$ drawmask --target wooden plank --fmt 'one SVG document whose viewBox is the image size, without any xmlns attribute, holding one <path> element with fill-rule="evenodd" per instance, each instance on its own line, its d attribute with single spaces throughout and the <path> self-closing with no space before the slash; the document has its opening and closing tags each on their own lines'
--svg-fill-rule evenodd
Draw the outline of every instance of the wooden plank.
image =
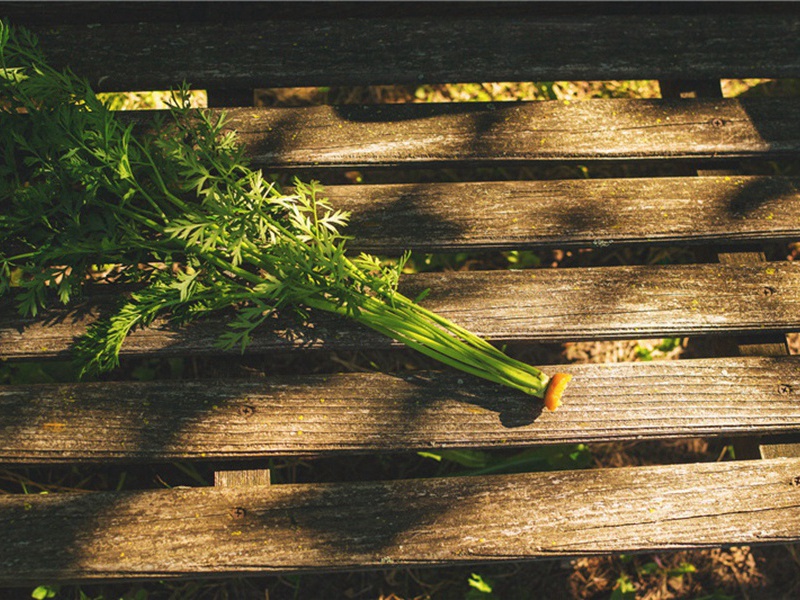
<svg viewBox="0 0 800 600">
<path fill-rule="evenodd" d="M 791 98 L 744 98 L 707 100 L 617 99 L 594 99 L 577 102 L 414 103 L 404 104 L 322 106 L 294 108 L 244 108 L 227 110 L 229 128 L 236 130 L 253 163 L 277 168 L 312 167 L 428 166 L 458 163 L 500 164 L 536 160 L 596 161 L 600 160 L 777 158 L 796 154 L 800 149 L 800 106 Z M 127 113 L 126 118 L 147 120 L 148 115 Z"/>
<path fill-rule="evenodd" d="M 739 446 L 735 446 L 737 456 L 744 458 L 757 458 L 800 457 L 800 441 L 795 431 L 793 439 L 771 437 L 763 439 L 749 438 L 740 442 Z M 747 336 L 738 336 L 738 348 L 741 356 L 768 356 L 777 357 L 790 355 L 786 335 L 774 334 L 770 335 L 756 334 Z M 720 262 L 728 264 L 766 263 L 766 258 L 763 252 L 741 252 L 739 253 L 725 253 L 720 255 Z M 782 383 L 779 387 L 779 392 L 785 395 L 791 394 L 796 387 L 788 383 Z"/>
<path fill-rule="evenodd" d="M 775 543 L 800 541 L 800 460 L 794 459 L 766 460 L 488 476 L 353 483 L 303 484 L 242 488 L 190 488 L 110 493 L 0 496 L 0 519 L 5 537 L 0 548 L 0 584 L 21 585 L 76 580 L 184 577 L 347 569 L 397 567 L 503 561 Z"/>
<path fill-rule="evenodd" d="M 739 356 L 784 356 L 790 354 L 786 336 L 780 333 L 766 334 L 737 335 L 737 345 Z M 689 95 L 694 97 L 717 98 L 722 97 L 720 81 L 706 80 L 684 81 L 661 82 L 662 97 L 669 98 Z M 774 451 L 779 447 L 772 443 L 760 444 L 756 436 L 735 439 L 733 445 L 736 455 L 739 459 L 774 458 L 779 455 Z M 723 265 L 746 265 L 766 262 L 765 252 L 751 252 L 735 251 L 733 252 L 719 252 L 718 259 Z M 733 177 L 736 172 L 706 171 L 698 171 L 698 175 L 704 176 L 713 175 Z M 789 384 L 781 384 L 782 391 L 791 390 Z M 791 456 L 789 452 L 782 456 Z M 795 449 L 794 456 L 798 455 Z"/>
<path fill-rule="evenodd" d="M 786 336 L 778 332 L 770 334 L 757 333 L 736 336 L 737 351 L 740 356 L 785 356 L 789 354 Z M 756 251 L 742 251 L 738 252 L 721 252 L 718 256 L 720 263 L 728 265 L 742 265 L 766 263 L 766 256 L 764 252 Z M 736 457 L 740 459 L 752 459 L 761 458 L 764 454 L 758 438 L 754 435 L 734 440 L 733 445 Z M 789 384 L 782 384 L 784 387 Z"/>
<path fill-rule="evenodd" d="M 758 445 L 758 450 L 762 458 L 767 459 L 787 457 L 796 458 L 800 458 L 800 436 L 796 433 L 785 436 L 774 438 L 771 437 Z"/>
<path fill-rule="evenodd" d="M 419 103 L 371 105 L 347 105 L 289 108 L 228 108 L 228 129 L 234 130 L 253 165 L 280 169 L 311 168 L 411 167 L 520 164 L 528 161 L 681 160 L 701 160 L 776 159 L 800 154 L 800 106 L 793 98 L 764 98 L 663 100 L 659 99 L 596 99 L 574 102 Z M 147 129 L 157 111 L 126 111 L 118 115 Z"/>
<path fill-rule="evenodd" d="M 502 2 L 477 6 L 470 2 L 460 2 L 456 5 L 443 6 L 436 3 L 416 2 L 378 6 L 356 2 L 322 3 L 311 5 L 300 12 L 291 3 L 277 2 L 268 4 L 251 2 L 247 0 L 188 0 L 179 4 L 169 0 L 156 0 L 145 5 L 138 1 L 122 0 L 115 2 L 112 10 L 99 5 L 93 0 L 68 0 L 57 3 L 47 1 L 3 0 L 0 4 L 4 13 L 15 22 L 40 25 L 102 23 L 150 23 L 169 22 L 192 23 L 259 21 L 265 20 L 286 21 L 325 19 L 362 18 L 428 18 L 525 17 L 572 17 L 586 22 L 589 17 L 610 16 L 695 16 L 708 20 L 709 15 L 722 16 L 720 8 L 710 4 L 682 5 L 677 4 L 653 7 L 625 4 L 610 5 L 583 3 L 579 15 L 569 3 L 550 3 L 533 8 L 511 2 Z M 777 2 L 732 5 L 725 7 L 724 15 L 775 16 L 780 15 L 793 16 L 797 11 Z"/>
<path fill-rule="evenodd" d="M 505 181 L 326 186 L 324 194 L 335 208 L 351 212 L 351 222 L 343 232 L 353 237 L 348 246 L 351 250 L 396 255 L 404 251 L 445 252 L 554 247 L 558 248 L 595 247 L 640 244 L 685 245 L 689 244 L 774 242 L 800 240 L 800 178 L 757 176 L 725 176 L 529 181 Z"/>
<path fill-rule="evenodd" d="M 214 485 L 217 487 L 232 487 L 255 486 L 269 486 L 271 482 L 269 469 L 234 469 L 236 470 L 215 471 L 214 476 Z"/>
<path fill-rule="evenodd" d="M 397 253 L 407 249 L 426 251 L 451 251 L 485 249 L 513 249 L 527 246 L 578 247 L 604 247 L 620 244 L 676 244 L 720 242 L 763 242 L 800 238 L 800 178 L 737 176 L 716 177 L 533 181 L 331 186 L 325 190 L 333 206 L 353 213 L 346 233 L 353 236 L 351 248 L 379 253 Z"/>
<path fill-rule="evenodd" d="M 400 290 L 413 298 L 430 287 L 424 305 L 476 333 L 498 342 L 636 338 L 754 332 L 797 331 L 800 327 L 800 263 L 772 262 L 763 265 L 731 266 L 716 264 L 625 266 L 616 267 L 432 273 L 403 276 Z M 68 309 L 51 309 L 35 319 L 20 318 L 7 302 L 0 312 L 0 358 L 39 358 L 65 355 L 73 341 L 121 292 L 109 292 Z M 317 314 L 305 326 L 280 316 L 254 335 L 250 351 L 301 348 L 386 348 L 392 345 L 385 337 L 338 317 Z M 189 352 L 218 353 L 213 343 L 225 328 L 225 315 L 217 315 L 178 330 L 161 321 L 130 335 L 123 350 L 126 355 L 173 355 Z"/>
<path fill-rule="evenodd" d="M 738 349 L 741 356 L 784 356 L 789 354 L 787 341 L 785 336 L 778 333 L 770 335 L 757 333 L 747 336 L 738 336 Z M 766 263 L 766 255 L 762 252 L 726 252 L 719 255 L 720 263 L 728 265 L 742 265 Z M 771 293 L 770 289 L 765 289 L 765 293 Z"/>
<path fill-rule="evenodd" d="M 543 412 L 541 401 L 464 374 L 428 372 L 394 375 L 371 373 L 271 377 L 259 380 L 205 380 L 170 382 L 117 382 L 15 386 L 0 390 L 0 463 L 24 463 L 166 461 L 185 459 L 233 460 L 327 453 L 407 451 L 411 449 L 486 447 L 517 447 L 561 443 L 580 443 L 707 436 L 784 433 L 800 428 L 800 362 L 797 357 L 775 358 L 735 358 L 624 364 L 591 364 L 544 368 L 548 371 L 566 370 L 575 376 L 557 413 Z"/>
<path fill-rule="evenodd" d="M 198 88 L 245 88 L 295 86 L 410 84 L 449 82 L 711 78 L 734 77 L 797 77 L 800 73 L 800 44 L 795 33 L 800 21 L 796 11 L 726 9 L 693 14 L 554 14 L 533 5 L 526 10 L 513 10 L 451 11 L 446 18 L 421 16 L 317 18 L 309 8 L 295 18 L 268 19 L 270 8 L 261 8 L 262 14 L 243 14 L 238 22 L 234 10 L 213 22 L 187 20 L 179 23 L 159 20 L 157 15 L 132 23 L 103 22 L 103 17 L 88 17 L 88 24 L 76 24 L 54 16 L 51 22 L 32 25 L 51 61 L 86 76 L 100 91 L 167 89 L 186 79 Z"/>
</svg>

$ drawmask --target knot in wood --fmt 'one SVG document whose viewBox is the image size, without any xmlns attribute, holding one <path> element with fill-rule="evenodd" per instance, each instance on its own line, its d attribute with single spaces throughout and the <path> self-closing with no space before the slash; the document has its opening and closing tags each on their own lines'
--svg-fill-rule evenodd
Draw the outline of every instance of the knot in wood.
<svg viewBox="0 0 800 600">
<path fill-rule="evenodd" d="M 241 507 L 236 507 L 231 509 L 229 514 L 232 518 L 237 520 L 242 519 L 246 516 L 247 512 L 245 508 Z"/>
<path fill-rule="evenodd" d="M 721 127 L 724 125 L 724 121 L 722 119 L 718 118 L 713 118 L 711 121 L 712 126 L 717 127 Z"/>
<path fill-rule="evenodd" d="M 250 405 L 242 405 L 238 410 L 238 411 L 241 416 L 248 417 L 252 416 L 255 412 L 255 407 L 254 407 Z"/>
<path fill-rule="evenodd" d="M 779 394 L 784 395 L 788 395 L 792 393 L 793 389 L 791 385 L 789 384 L 782 383 L 778 385 L 778 390 Z"/>
</svg>

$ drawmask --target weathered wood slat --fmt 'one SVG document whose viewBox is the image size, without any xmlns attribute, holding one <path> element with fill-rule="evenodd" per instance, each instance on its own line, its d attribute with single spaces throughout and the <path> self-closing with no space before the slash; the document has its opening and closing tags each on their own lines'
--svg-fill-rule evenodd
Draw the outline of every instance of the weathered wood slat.
<svg viewBox="0 0 800 600">
<path fill-rule="evenodd" d="M 576 102 L 413 103 L 407 104 L 321 106 L 294 108 L 232 108 L 227 111 L 229 128 L 238 131 L 240 142 L 255 165 L 272 168 L 379 167 L 411 167 L 479 164 L 498 165 L 537 161 L 576 161 L 680 159 L 773 159 L 800 154 L 800 106 L 792 98 L 742 98 L 665 100 L 595 99 Z M 158 111 L 133 111 L 121 113 L 120 118 L 137 122 L 145 129 Z"/>
<path fill-rule="evenodd" d="M 79 579 L 160 578 L 202 572 L 210 575 L 409 566 L 514 560 L 711 547 L 726 545 L 797 542 L 800 538 L 800 459 L 777 459 L 771 460 L 642 467 L 478 477 L 236 488 L 197 488 L 111 493 L 0 496 L 0 521 L 5 536 L 0 549 L 0 584 L 39 583 Z"/>
<path fill-rule="evenodd" d="M 328 185 L 324 192 L 335 208 L 351 212 L 351 222 L 343 232 L 353 237 L 348 246 L 353 250 L 397 255 L 406 250 L 439 251 L 509 250 L 530 247 L 606 247 L 615 245 L 652 244 L 756 243 L 800 239 L 800 178 L 750 176 L 609 179 L 353 185 Z"/>
<path fill-rule="evenodd" d="M 272 167 L 379 166 L 423 166 L 456 162 L 500 164 L 534 160 L 685 159 L 775 158 L 800 152 L 800 106 L 791 98 L 749 98 L 745 99 L 687 100 L 599 99 L 571 102 L 421 103 L 385 105 L 349 105 L 294 108 L 241 108 L 228 110 L 229 127 L 238 131 L 242 143 L 255 163 Z M 130 117 L 148 119 L 144 114 Z"/>
<path fill-rule="evenodd" d="M 0 387 L 0 463 L 42 463 L 88 461 L 154 461 L 184 459 L 242 459 L 325 453 L 402 451 L 446 447 L 510 447 L 548 444 L 708 436 L 778 434 L 800 429 L 800 361 L 797 357 L 767 358 L 752 357 L 647 363 L 559 366 L 575 376 L 557 413 L 543 412 L 540 401 L 463 374 L 424 372 L 404 375 L 364 374 L 315 375 L 247 380 L 113 383 Z"/>
<path fill-rule="evenodd" d="M 800 263 L 772 262 L 761 265 L 737 266 L 710 264 L 434 273 L 405 276 L 400 289 L 413 298 L 428 287 L 430 291 L 423 304 L 478 334 L 499 342 L 524 341 L 562 341 L 582 339 L 659 337 L 664 336 L 786 331 L 800 330 Z M 0 358 L 22 358 L 64 355 L 74 340 L 111 299 L 107 296 L 70 310 L 53 310 L 36 319 L 21 319 L 7 302 L 0 313 Z M 389 339 L 339 318 L 316 314 L 308 325 L 298 325 L 279 319 L 253 336 L 252 351 L 309 347 L 342 348 L 387 348 Z M 186 352 L 214 353 L 214 342 L 225 326 L 223 316 L 217 316 L 177 330 L 161 322 L 130 335 L 123 349 L 126 354 L 178 354 Z"/>
<path fill-rule="evenodd" d="M 736 343 L 739 356 L 785 356 L 789 354 L 789 350 L 786 336 L 778 333 L 766 334 L 757 333 L 744 336 L 737 336 Z M 766 257 L 763 252 L 753 251 L 742 251 L 738 252 L 723 252 L 718 255 L 718 259 L 722 264 L 739 265 L 766 263 Z M 733 446 L 737 459 L 750 459 L 766 457 L 761 449 L 765 446 L 759 444 L 759 439 L 753 435 L 735 440 Z M 782 383 L 784 391 L 791 391 L 792 387 Z"/>
<path fill-rule="evenodd" d="M 465 183 L 329 186 L 325 191 L 332 205 L 353 213 L 347 233 L 353 236 L 350 247 L 379 253 L 397 253 L 407 249 L 434 251 L 489 249 L 510 249 L 533 245 L 565 247 L 586 246 L 606 247 L 613 244 L 654 243 L 762 242 L 800 237 L 800 179 L 769 177 L 724 177 L 491 182 Z"/>
<path fill-rule="evenodd" d="M 269 20 L 269 7 L 260 15 L 243 15 L 238 23 L 232 10 L 214 22 L 165 22 L 145 17 L 141 23 L 103 23 L 102 16 L 85 25 L 66 23 L 62 20 L 32 26 L 51 60 L 86 76 L 101 91 L 166 89 L 185 80 L 200 88 L 237 88 L 454 82 L 709 78 L 738 77 L 797 77 L 800 73 L 800 46 L 796 34 L 800 18 L 794 13 L 761 10 L 738 14 L 730 10 L 691 15 L 582 15 L 554 16 L 532 6 L 525 14 L 460 14 L 457 9 L 445 18 L 416 17 L 316 19 L 310 9 L 307 18 Z"/>
<path fill-rule="evenodd" d="M 800 444 L 796 438 L 792 445 L 785 439 L 771 437 L 760 440 L 756 438 L 743 439 L 735 448 L 737 456 L 741 458 L 762 458 L 795 457 L 800 456 Z M 757 334 L 749 336 L 739 336 L 738 345 L 739 354 L 743 356 L 769 356 L 776 357 L 790 355 L 786 337 L 778 334 L 766 335 Z M 720 254 L 720 261 L 726 264 L 766 263 L 765 253 L 759 252 L 743 252 Z M 792 393 L 795 388 L 789 384 L 780 384 L 780 391 L 785 395 Z"/>
</svg>

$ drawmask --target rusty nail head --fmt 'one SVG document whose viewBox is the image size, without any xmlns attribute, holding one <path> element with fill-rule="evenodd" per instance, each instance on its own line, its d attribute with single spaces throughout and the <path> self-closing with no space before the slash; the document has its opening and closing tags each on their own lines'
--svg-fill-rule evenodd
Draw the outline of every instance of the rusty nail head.
<svg viewBox="0 0 800 600">
<path fill-rule="evenodd" d="M 255 412 L 255 408 L 252 406 L 248 405 L 244 405 L 239 408 L 239 413 L 243 416 L 247 417 L 252 416 Z"/>
<path fill-rule="evenodd" d="M 793 390 L 792 385 L 783 383 L 778 385 L 778 390 L 781 395 L 786 395 L 790 394 Z"/>
<path fill-rule="evenodd" d="M 240 507 L 236 507 L 230 510 L 230 516 L 234 519 L 241 519 L 245 517 L 247 512 L 245 508 Z"/>
</svg>

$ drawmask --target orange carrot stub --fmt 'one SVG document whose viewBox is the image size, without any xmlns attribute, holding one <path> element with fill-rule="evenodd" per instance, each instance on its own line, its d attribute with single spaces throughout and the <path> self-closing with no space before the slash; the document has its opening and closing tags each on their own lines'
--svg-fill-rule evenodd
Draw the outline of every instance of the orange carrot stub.
<svg viewBox="0 0 800 600">
<path fill-rule="evenodd" d="M 545 393 L 544 400 L 544 405 L 548 410 L 553 411 L 562 404 L 561 397 L 565 389 L 572 378 L 572 375 L 563 373 L 557 373 L 552 376 Z"/>
</svg>

